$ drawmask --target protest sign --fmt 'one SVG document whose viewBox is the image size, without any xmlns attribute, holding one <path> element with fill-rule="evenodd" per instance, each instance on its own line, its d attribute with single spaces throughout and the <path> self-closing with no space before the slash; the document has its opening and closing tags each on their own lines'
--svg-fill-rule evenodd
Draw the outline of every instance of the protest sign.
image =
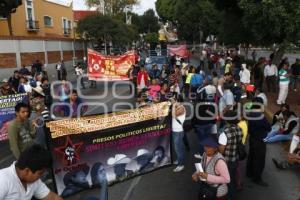
<svg viewBox="0 0 300 200">
<path fill-rule="evenodd" d="M 21 93 L 23 94 L 17 94 L 2 96 L 0 96 L 0 141 L 3 141 L 8 140 L 8 135 L 7 137 L 8 129 L 8 123 L 15 118 L 15 107 L 17 104 L 18 103 L 28 101 L 28 98 L 26 93 Z"/>
<path fill-rule="evenodd" d="M 135 64 L 137 56 L 134 52 L 135 51 L 131 51 L 119 56 L 108 56 L 100 54 L 100 53 L 90 49 L 88 49 L 88 76 L 89 80 L 115 81 L 120 80 L 128 80 L 128 77 L 127 73 L 131 66 Z"/>
<path fill-rule="evenodd" d="M 54 161 L 53 169 L 57 192 L 64 197 L 89 188 L 101 185 L 101 188 L 106 188 L 107 185 L 119 182 L 138 175 L 149 172 L 164 166 L 171 164 L 170 137 L 171 132 L 169 110 L 170 104 L 166 102 L 157 104 L 147 107 L 104 115 L 84 117 L 79 119 L 70 119 L 48 122 L 47 126 L 49 133 L 49 147 L 52 153 Z"/>
</svg>

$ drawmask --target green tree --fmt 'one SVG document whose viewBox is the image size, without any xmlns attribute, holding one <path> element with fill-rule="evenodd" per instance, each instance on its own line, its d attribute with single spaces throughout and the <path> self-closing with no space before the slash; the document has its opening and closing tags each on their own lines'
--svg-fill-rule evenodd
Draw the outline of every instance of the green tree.
<svg viewBox="0 0 300 200">
<path fill-rule="evenodd" d="M 16 12 L 17 7 L 21 5 L 22 5 L 22 0 L 0 0 L 0 16 L 7 18 L 8 27 L 10 35 L 11 36 L 13 35 L 13 31 L 11 21 L 11 14 Z"/>
<path fill-rule="evenodd" d="M 283 56 L 287 47 L 291 43 L 295 42 L 299 39 L 300 27 L 300 1 L 274 0 L 240 0 L 239 5 L 243 12 L 243 16 L 242 20 L 245 26 L 249 28 L 256 41 L 260 44 L 265 45 L 271 45 L 275 43 L 279 44 L 279 49 L 275 55 L 274 63 L 278 64 Z"/>
<path fill-rule="evenodd" d="M 96 7 L 100 10 L 102 11 L 103 7 L 104 7 L 105 14 L 109 14 L 116 15 L 116 14 L 124 12 L 126 7 L 135 5 L 139 3 L 139 0 L 85 0 L 87 6 L 90 7 Z"/>
<path fill-rule="evenodd" d="M 155 4 L 156 6 L 156 10 L 161 19 L 165 21 L 168 20 L 172 21 L 173 20 L 176 18 L 174 14 L 175 14 L 176 4 L 180 1 L 176 0 L 157 0 Z"/>
<path fill-rule="evenodd" d="M 217 34 L 218 28 L 220 21 L 220 13 L 216 10 L 214 2 L 211 0 L 176 0 L 178 1 L 172 0 L 157 0 L 156 4 L 156 8 L 159 16 L 164 20 L 170 20 L 177 23 L 178 27 L 177 26 L 179 37 L 180 38 L 191 42 L 196 40 L 198 41 L 200 37 L 200 31 L 203 32 L 205 37 L 211 34 Z"/>
<path fill-rule="evenodd" d="M 159 26 L 158 21 L 158 17 L 156 17 L 155 12 L 153 9 L 150 9 L 145 12 L 144 13 L 141 17 L 141 32 L 146 33 L 157 33 L 160 27 Z"/>
<path fill-rule="evenodd" d="M 124 45 L 130 43 L 130 42 L 138 37 L 138 35 L 133 28 L 125 24 L 125 23 L 106 15 L 96 14 L 95 15 L 91 15 L 83 19 L 84 20 L 79 21 L 77 31 L 81 36 L 86 38 L 90 40 L 99 45 L 103 44 L 101 43 L 106 43 L 110 41 L 117 45 Z"/>
<path fill-rule="evenodd" d="M 152 44 L 157 44 L 158 42 L 158 34 L 156 33 L 148 33 L 147 35 L 146 33 L 145 40 L 146 42 Z"/>
</svg>

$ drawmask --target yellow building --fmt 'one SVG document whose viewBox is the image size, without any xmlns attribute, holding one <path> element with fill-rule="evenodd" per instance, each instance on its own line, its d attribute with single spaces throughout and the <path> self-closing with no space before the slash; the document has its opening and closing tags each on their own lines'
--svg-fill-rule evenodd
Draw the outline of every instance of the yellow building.
<svg viewBox="0 0 300 200">
<path fill-rule="evenodd" d="M 74 38 L 73 26 L 74 18 L 73 20 L 72 0 L 23 0 L 22 5 L 18 7 L 16 13 L 12 13 L 12 27 L 14 36 L 28 37 L 47 38 Z M 6 19 L 0 18 L 0 37 L 9 36 L 9 31 L 7 21 Z"/>
</svg>

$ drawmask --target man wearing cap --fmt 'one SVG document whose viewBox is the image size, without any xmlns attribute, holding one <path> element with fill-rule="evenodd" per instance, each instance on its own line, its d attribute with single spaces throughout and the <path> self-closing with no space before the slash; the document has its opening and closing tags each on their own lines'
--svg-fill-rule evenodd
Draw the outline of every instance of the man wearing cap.
<svg viewBox="0 0 300 200">
<path fill-rule="evenodd" d="M 0 87 L 0 96 L 11 95 L 11 94 L 15 94 L 14 90 L 13 90 L 9 84 L 7 79 L 3 79 L 3 80 Z"/>
<path fill-rule="evenodd" d="M 192 180 L 197 181 L 201 180 L 203 184 L 207 184 L 211 187 L 213 187 L 217 188 L 216 198 L 214 199 L 219 200 L 225 200 L 228 189 L 227 184 L 230 183 L 230 177 L 227 165 L 223 156 L 218 151 L 218 144 L 216 139 L 212 136 L 205 138 L 201 143 L 204 146 L 205 152 L 203 155 L 203 159 L 201 165 L 202 163 L 203 172 L 201 171 L 197 168 L 197 172 L 193 173 Z M 200 187 L 199 195 L 198 199 L 205 199 L 207 198 L 203 198 L 205 194 L 205 192 L 202 193 L 201 190 L 202 187 Z"/>
</svg>

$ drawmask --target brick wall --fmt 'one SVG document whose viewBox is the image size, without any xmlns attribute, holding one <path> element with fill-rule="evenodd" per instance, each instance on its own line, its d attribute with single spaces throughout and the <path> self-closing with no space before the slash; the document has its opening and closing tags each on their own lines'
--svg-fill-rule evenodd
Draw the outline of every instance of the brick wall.
<svg viewBox="0 0 300 200">
<path fill-rule="evenodd" d="M 14 53 L 0 53 L 0 68 L 15 68 L 17 64 L 16 63 L 16 54 Z"/>
<path fill-rule="evenodd" d="M 49 51 L 48 53 L 47 51 L 48 59 L 48 63 L 56 63 L 61 60 L 61 58 L 60 51 Z"/>
<path fill-rule="evenodd" d="M 63 54 L 63 60 L 65 61 L 69 61 L 73 60 L 73 51 L 64 51 Z"/>
<path fill-rule="evenodd" d="M 32 64 L 35 60 L 39 60 L 40 62 L 45 63 L 45 56 L 44 52 L 36 52 L 34 53 L 21 53 L 21 65 L 26 65 L 24 66 L 32 65 Z"/>
</svg>

